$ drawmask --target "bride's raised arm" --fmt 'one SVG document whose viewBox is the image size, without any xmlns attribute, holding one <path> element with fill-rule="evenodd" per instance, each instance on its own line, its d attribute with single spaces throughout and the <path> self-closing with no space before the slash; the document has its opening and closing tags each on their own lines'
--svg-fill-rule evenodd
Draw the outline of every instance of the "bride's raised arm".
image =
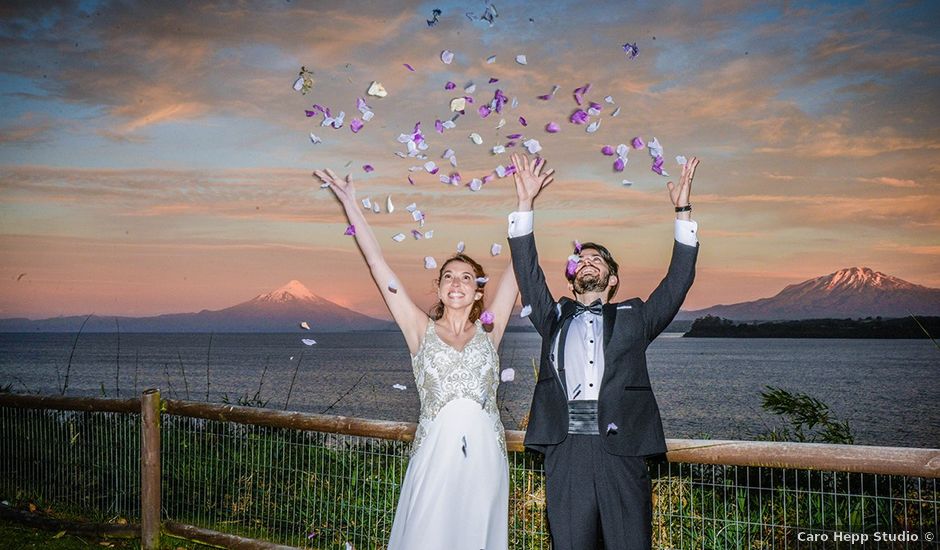
<svg viewBox="0 0 940 550">
<path fill-rule="evenodd" d="M 417 352 L 427 325 L 427 314 L 415 305 L 386 261 L 376 238 L 360 208 L 356 197 L 355 188 L 349 175 L 344 179 L 339 179 L 331 169 L 314 171 L 314 175 L 327 184 L 343 207 L 349 224 L 353 226 L 356 242 L 370 270 L 373 279 L 394 319 L 405 337 L 409 349 L 412 354 Z"/>
</svg>

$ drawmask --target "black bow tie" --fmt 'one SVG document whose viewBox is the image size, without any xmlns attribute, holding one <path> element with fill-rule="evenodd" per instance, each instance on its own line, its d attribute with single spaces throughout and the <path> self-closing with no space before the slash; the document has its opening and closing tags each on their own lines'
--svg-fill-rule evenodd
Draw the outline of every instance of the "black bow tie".
<svg viewBox="0 0 940 550">
<path fill-rule="evenodd" d="M 575 311 L 574 316 L 577 316 L 583 313 L 588 312 L 597 315 L 602 315 L 603 309 L 602 310 L 603 305 L 599 299 L 594 301 L 594 302 L 587 306 L 579 302 L 575 302 Z"/>
</svg>

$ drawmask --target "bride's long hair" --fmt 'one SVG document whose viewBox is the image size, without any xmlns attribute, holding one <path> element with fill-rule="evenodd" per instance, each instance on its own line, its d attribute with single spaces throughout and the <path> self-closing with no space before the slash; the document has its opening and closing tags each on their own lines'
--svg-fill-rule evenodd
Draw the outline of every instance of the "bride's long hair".
<svg viewBox="0 0 940 550">
<path fill-rule="evenodd" d="M 440 268 L 438 277 L 435 281 L 435 285 L 439 287 L 441 278 L 445 270 L 449 264 L 455 261 L 465 262 L 472 267 L 476 278 L 478 279 L 486 277 L 483 267 L 477 262 L 468 256 L 462 253 L 458 253 L 446 260 Z M 485 292 L 485 283 L 478 282 L 476 286 L 477 290 L 481 295 L 480 299 L 474 301 L 469 316 L 469 321 L 474 322 L 479 319 L 483 311 Z M 434 320 L 438 320 L 443 317 L 444 309 L 444 304 L 440 300 L 429 310 L 429 316 Z"/>
</svg>

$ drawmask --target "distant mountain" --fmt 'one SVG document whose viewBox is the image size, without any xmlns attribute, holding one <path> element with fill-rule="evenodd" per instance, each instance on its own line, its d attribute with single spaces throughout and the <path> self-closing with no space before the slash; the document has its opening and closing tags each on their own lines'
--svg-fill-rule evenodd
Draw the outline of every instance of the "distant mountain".
<svg viewBox="0 0 940 550">
<path fill-rule="evenodd" d="M 294 280 L 272 292 L 260 295 L 248 301 L 220 310 L 213 311 L 205 310 L 195 313 L 180 313 L 138 318 L 106 316 L 91 316 L 83 330 L 91 332 L 112 332 L 116 330 L 116 318 L 122 332 L 291 332 L 300 330 L 299 323 L 306 320 L 313 332 L 330 332 L 356 330 L 376 330 L 393 329 L 394 325 L 390 322 L 372 318 L 343 307 L 313 293 L 298 281 Z M 86 316 L 69 316 L 41 320 L 17 319 L 0 319 L 0 332 L 70 332 L 78 330 Z"/>
<path fill-rule="evenodd" d="M 830 318 L 858 318 L 875 317 L 892 318 L 905 317 L 911 314 L 930 316 L 940 315 L 940 289 L 924 287 L 865 267 L 850 267 L 826 275 L 788 286 L 774 296 L 753 301 L 727 305 L 718 305 L 696 311 L 681 311 L 676 319 L 689 320 L 709 315 L 736 320 L 788 320 Z"/>
</svg>

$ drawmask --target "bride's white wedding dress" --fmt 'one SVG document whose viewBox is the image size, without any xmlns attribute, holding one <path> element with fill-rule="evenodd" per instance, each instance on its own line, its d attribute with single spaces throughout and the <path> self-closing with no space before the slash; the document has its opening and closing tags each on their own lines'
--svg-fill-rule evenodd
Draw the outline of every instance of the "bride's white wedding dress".
<svg viewBox="0 0 940 550">
<path fill-rule="evenodd" d="M 496 400 L 499 377 L 499 362 L 497 352 L 489 336 L 477 320 L 475 334 L 461 352 L 453 348 L 438 338 L 433 320 L 430 320 L 421 347 L 412 358 L 414 374 L 421 405 L 421 411 L 410 460 L 403 484 L 388 546 L 388 550 L 506 550 L 508 543 L 508 465 L 503 427 L 500 420 Z"/>
</svg>

